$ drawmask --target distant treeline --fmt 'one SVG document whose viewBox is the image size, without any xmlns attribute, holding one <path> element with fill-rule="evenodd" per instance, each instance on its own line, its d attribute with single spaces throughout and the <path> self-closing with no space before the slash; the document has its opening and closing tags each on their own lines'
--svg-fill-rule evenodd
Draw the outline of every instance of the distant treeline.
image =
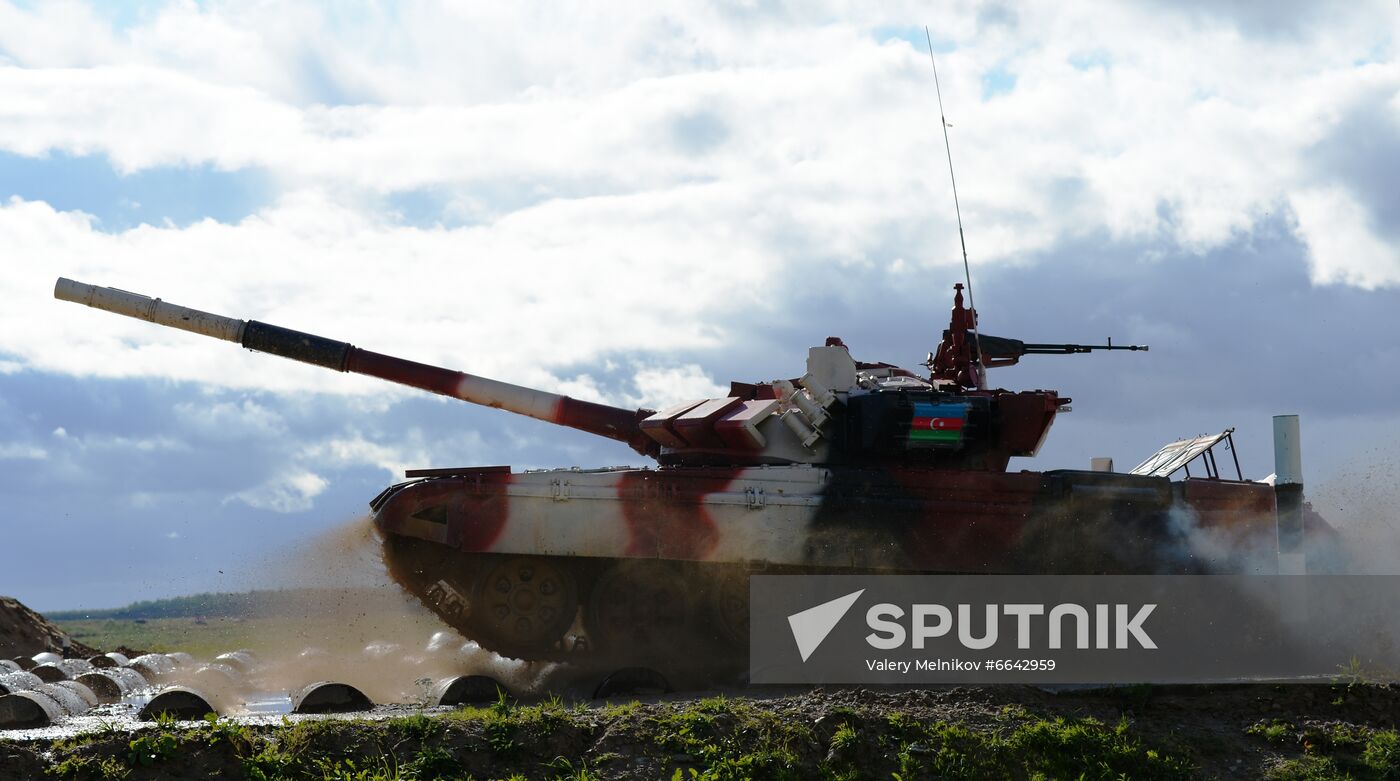
<svg viewBox="0 0 1400 781">
<path fill-rule="evenodd" d="M 206 617 L 251 617 L 304 612 L 308 606 L 330 602 L 341 603 L 350 600 L 370 606 L 379 606 L 388 601 L 402 599 L 400 593 L 368 588 L 350 589 L 313 589 L 257 590 L 239 593 L 207 593 L 135 602 L 124 607 L 99 610 L 76 610 L 47 612 L 46 617 L 56 621 L 73 620 L 108 619 L 119 620 Z"/>
</svg>

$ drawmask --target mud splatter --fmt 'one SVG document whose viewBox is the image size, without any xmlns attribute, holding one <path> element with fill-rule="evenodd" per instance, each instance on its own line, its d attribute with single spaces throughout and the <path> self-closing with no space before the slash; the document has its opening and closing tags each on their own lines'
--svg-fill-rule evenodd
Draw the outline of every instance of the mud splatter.
<svg viewBox="0 0 1400 781">
<path fill-rule="evenodd" d="M 423 701 L 433 680 L 464 674 L 488 674 L 516 691 L 528 691 L 546 671 L 545 666 L 504 659 L 479 647 L 442 623 L 393 580 L 384 561 L 382 541 L 368 516 L 339 525 L 259 564 L 251 573 L 261 582 L 278 584 L 282 589 L 262 600 L 270 605 L 250 625 L 246 646 L 258 662 L 248 676 L 205 676 L 201 682 L 212 696 L 240 695 L 249 691 L 294 691 L 311 682 L 330 679 L 356 686 L 377 703 L 409 703 Z"/>
</svg>

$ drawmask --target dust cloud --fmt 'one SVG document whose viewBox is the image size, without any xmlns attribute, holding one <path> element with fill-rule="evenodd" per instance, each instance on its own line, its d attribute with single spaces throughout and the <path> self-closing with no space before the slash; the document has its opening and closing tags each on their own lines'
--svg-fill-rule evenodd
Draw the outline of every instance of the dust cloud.
<svg viewBox="0 0 1400 781">
<path fill-rule="evenodd" d="M 1347 572 L 1375 575 L 1400 575 L 1400 476 L 1400 454 L 1384 455 L 1374 452 L 1368 458 L 1351 461 L 1343 476 L 1306 488 L 1307 495 L 1315 510 L 1338 532 L 1339 542 Z"/>
<path fill-rule="evenodd" d="M 1374 453 L 1351 462 L 1339 477 L 1305 486 L 1305 538 L 1302 549 L 1309 577 L 1295 584 L 1265 579 L 1250 597 L 1259 613 L 1275 613 L 1289 642 L 1331 665 L 1337 677 L 1382 681 L 1400 681 L 1400 609 L 1396 608 L 1395 594 L 1400 592 L 1400 482 L 1396 477 L 1400 456 Z M 1278 570 L 1278 544 L 1273 529 L 1244 539 L 1221 529 L 1203 527 L 1189 508 L 1173 508 L 1171 520 L 1192 558 L 1207 563 L 1211 571 L 1273 576 Z"/>
<path fill-rule="evenodd" d="M 258 592 L 245 620 L 241 649 L 251 652 L 253 663 L 245 670 L 203 665 L 190 671 L 190 682 L 212 697 L 231 702 L 249 692 L 297 691 L 309 683 L 328 680 L 351 684 L 377 703 L 412 703 L 425 701 L 435 681 L 458 675 L 487 674 L 515 692 L 529 691 L 546 672 L 543 665 L 502 658 L 469 641 L 444 624 L 390 578 L 383 557 L 382 542 L 368 516 L 345 523 L 257 564 L 250 573 L 256 582 L 277 584 L 277 590 Z"/>
</svg>

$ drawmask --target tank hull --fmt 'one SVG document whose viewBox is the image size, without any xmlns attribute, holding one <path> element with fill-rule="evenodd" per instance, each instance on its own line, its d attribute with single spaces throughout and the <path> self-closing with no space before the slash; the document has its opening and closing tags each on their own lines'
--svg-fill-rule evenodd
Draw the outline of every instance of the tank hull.
<svg viewBox="0 0 1400 781">
<path fill-rule="evenodd" d="M 662 640 L 709 647 L 713 658 L 742 654 L 747 630 L 747 575 L 755 571 L 856 573 L 1127 574 L 1269 571 L 1275 539 L 1275 492 L 1270 485 L 1240 481 L 1159 478 L 1096 472 L 972 472 L 901 466 L 877 467 L 798 466 L 637 468 L 513 472 L 503 467 L 437 471 L 387 489 L 371 503 L 391 569 L 402 584 L 451 625 L 495 651 L 524 658 L 556 659 L 577 651 L 595 652 L 603 646 L 637 657 Z M 625 644 L 603 638 L 606 615 L 618 613 L 607 632 L 631 634 Z"/>
</svg>

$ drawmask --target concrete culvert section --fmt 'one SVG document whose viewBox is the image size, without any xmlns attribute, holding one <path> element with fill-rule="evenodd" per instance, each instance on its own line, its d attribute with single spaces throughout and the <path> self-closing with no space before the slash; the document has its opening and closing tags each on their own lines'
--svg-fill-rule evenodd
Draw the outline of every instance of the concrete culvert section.
<svg viewBox="0 0 1400 781">
<path fill-rule="evenodd" d="M 154 697 L 138 712 L 138 718 L 144 721 L 153 721 L 158 715 L 165 715 L 181 720 L 199 720 L 212 713 L 217 715 L 218 711 L 206 696 L 193 689 L 178 686 L 164 689 Z"/>
<path fill-rule="evenodd" d="M 170 675 L 175 669 L 175 663 L 163 654 L 145 654 L 130 661 L 128 668 L 135 670 L 152 683 L 162 680 Z"/>
<path fill-rule="evenodd" d="M 0 674 L 0 695 L 14 693 L 20 691 L 33 690 L 43 683 L 41 679 L 27 671 L 17 671 L 12 673 Z"/>
<path fill-rule="evenodd" d="M 495 702 L 504 694 L 510 697 L 510 692 L 494 678 L 484 675 L 464 675 L 445 679 L 439 682 L 433 687 L 430 699 L 431 705 L 452 706 Z"/>
<path fill-rule="evenodd" d="M 123 684 L 127 693 L 139 691 L 150 687 L 150 683 L 136 671 L 128 668 L 112 668 L 101 672 Z"/>
<path fill-rule="evenodd" d="M 45 663 L 34 667 L 30 672 L 42 681 L 46 683 L 52 683 L 65 680 L 69 680 L 72 677 L 66 671 L 57 665 Z"/>
<path fill-rule="evenodd" d="M 36 665 L 57 664 L 63 661 L 63 657 L 57 653 L 49 652 L 42 652 L 34 654 L 31 658 Z"/>
<path fill-rule="evenodd" d="M 27 729 L 49 726 L 67 714 L 59 703 L 42 692 L 32 691 L 22 691 L 0 697 L 0 729 Z"/>
<path fill-rule="evenodd" d="M 360 690 L 348 684 L 324 681 L 310 684 L 304 687 L 292 697 L 292 712 L 297 714 L 320 713 L 337 713 L 372 709 L 373 703 Z"/>
<path fill-rule="evenodd" d="M 92 672 L 95 668 L 91 663 L 84 659 L 64 659 L 55 665 L 67 673 L 70 679 L 76 679 L 77 676 L 88 672 Z"/>
<path fill-rule="evenodd" d="M 86 661 L 96 669 L 107 669 L 119 666 L 119 663 L 108 655 L 94 655 Z"/>
<path fill-rule="evenodd" d="M 20 670 L 30 670 L 38 665 L 32 658 L 25 656 L 19 656 L 21 657 L 16 657 L 12 660 Z"/>
<path fill-rule="evenodd" d="M 33 691 L 41 693 L 56 701 L 67 715 L 74 715 L 86 712 L 89 708 L 87 701 L 73 691 L 57 684 L 42 684 Z"/>
<path fill-rule="evenodd" d="M 65 681 L 61 681 L 51 684 L 52 686 L 67 690 L 82 700 L 85 707 L 82 711 L 85 711 L 101 704 L 101 700 L 95 692 L 85 684 L 76 680 L 69 680 Z"/>
<path fill-rule="evenodd" d="M 618 696 L 653 695 L 670 693 L 675 691 L 666 677 L 656 670 L 640 667 L 629 667 L 620 669 L 610 674 L 598 685 L 593 694 L 593 699 L 602 699 Z"/>
<path fill-rule="evenodd" d="M 164 655 L 178 666 L 186 666 L 196 663 L 193 656 L 184 652 L 171 652 Z"/>
<path fill-rule="evenodd" d="M 12 660 L 4 659 L 0 659 L 0 672 L 16 672 L 21 670 L 20 666 Z"/>
<path fill-rule="evenodd" d="M 76 681 L 89 689 L 101 704 L 111 703 L 120 700 L 128 691 L 126 687 L 118 678 L 104 672 L 91 672 L 79 676 Z"/>
<path fill-rule="evenodd" d="M 117 652 L 110 652 L 101 655 L 116 663 L 117 666 L 122 667 L 129 665 L 130 659 L 124 654 Z"/>
</svg>

